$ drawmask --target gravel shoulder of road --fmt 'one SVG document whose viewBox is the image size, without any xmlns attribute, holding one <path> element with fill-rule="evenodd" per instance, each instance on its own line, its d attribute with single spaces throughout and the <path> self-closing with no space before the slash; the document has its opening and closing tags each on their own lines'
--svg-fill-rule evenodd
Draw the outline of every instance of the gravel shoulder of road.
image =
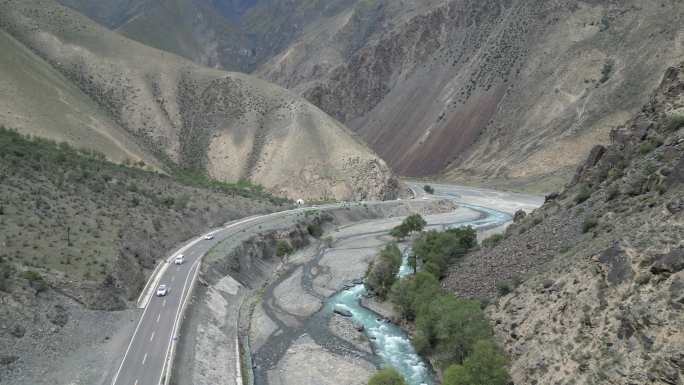
<svg viewBox="0 0 684 385">
<path fill-rule="evenodd" d="M 173 371 L 173 380 L 179 384 L 206 384 L 223 383 L 226 379 L 226 373 L 236 373 L 238 369 L 236 330 L 238 321 L 240 305 L 246 293 L 245 288 L 228 275 L 215 285 L 203 288 L 195 292 L 192 302 L 181 329 L 181 336 Z"/>
</svg>

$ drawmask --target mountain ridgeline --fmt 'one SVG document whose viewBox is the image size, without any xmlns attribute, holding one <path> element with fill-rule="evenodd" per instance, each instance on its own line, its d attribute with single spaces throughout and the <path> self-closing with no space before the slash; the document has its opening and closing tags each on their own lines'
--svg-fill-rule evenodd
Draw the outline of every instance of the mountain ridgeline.
<svg viewBox="0 0 684 385">
<path fill-rule="evenodd" d="M 543 191 L 560 187 L 595 143 L 607 143 L 611 128 L 624 122 L 645 103 L 664 69 L 684 59 L 684 35 L 681 30 L 684 8 L 678 0 L 651 2 L 629 0 L 625 2 L 508 0 L 375 0 L 295 1 L 267 0 L 248 2 L 196 0 L 151 2 L 139 0 L 128 3 L 148 3 L 124 22 L 111 26 L 127 36 L 212 66 L 251 72 L 301 95 L 358 133 L 397 173 L 410 176 L 440 175 L 446 179 Z M 72 0 L 61 0 L 90 15 L 95 11 Z"/>
<path fill-rule="evenodd" d="M 49 0 L 22 1 L 2 0 L 0 4 L 0 44 L 8 49 L 0 62 L 3 78 L 0 104 L 9 107 L 0 111 L 0 123 L 18 130 L 97 150 L 116 162 L 131 159 L 136 162 L 141 160 L 157 169 L 181 168 L 205 174 L 222 181 L 248 180 L 266 186 L 271 192 L 292 198 L 318 199 L 386 199 L 395 197 L 398 184 L 386 164 L 361 142 L 344 126 L 301 98 L 279 87 L 253 77 L 203 67 L 169 53 L 145 46 L 104 28 L 72 10 Z"/>
</svg>

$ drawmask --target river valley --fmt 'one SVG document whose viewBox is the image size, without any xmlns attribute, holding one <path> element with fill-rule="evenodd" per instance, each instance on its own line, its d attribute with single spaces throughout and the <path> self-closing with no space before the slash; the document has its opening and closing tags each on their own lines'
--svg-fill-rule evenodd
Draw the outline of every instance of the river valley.
<svg viewBox="0 0 684 385">
<path fill-rule="evenodd" d="M 376 368 L 388 365 L 400 371 L 411 385 L 434 384 L 431 366 L 416 353 L 406 332 L 389 320 L 393 312 L 389 303 L 374 304 L 381 315 L 363 305 L 366 290 L 361 280 L 379 248 L 392 240 L 386 232 L 401 222 L 404 217 L 395 217 L 356 223 L 331 229 L 326 233 L 327 241 L 311 245 L 292 256 L 288 262 L 288 267 L 266 288 L 259 302 L 253 307 L 249 334 L 255 385 L 336 384 L 365 384 Z M 530 209 L 539 203 L 534 198 L 515 194 L 505 194 L 483 190 L 453 188 L 441 185 L 435 195 L 424 199 L 448 198 L 458 201 L 456 208 L 447 212 L 425 215 L 429 229 L 444 229 L 461 226 L 473 226 L 481 234 L 502 229 L 512 218 L 511 214 L 519 208 Z M 407 262 L 408 251 L 404 245 L 404 262 L 399 275 L 411 274 Z M 417 199 L 425 198 L 419 193 Z"/>
</svg>

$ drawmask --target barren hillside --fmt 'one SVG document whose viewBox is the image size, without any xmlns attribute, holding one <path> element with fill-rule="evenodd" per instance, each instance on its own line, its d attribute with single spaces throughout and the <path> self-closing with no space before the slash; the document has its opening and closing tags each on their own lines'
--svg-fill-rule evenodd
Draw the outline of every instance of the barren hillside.
<svg viewBox="0 0 684 385">
<path fill-rule="evenodd" d="M 448 179 L 526 183 L 534 181 L 540 191 L 560 185 L 594 144 L 607 142 L 610 128 L 625 122 L 647 99 L 665 68 L 684 59 L 683 6 L 679 1 L 650 2 L 633 0 L 622 2 L 572 1 L 482 1 L 454 0 L 446 1 L 362 1 L 323 24 L 312 23 L 293 44 L 260 68 L 257 74 L 293 90 L 358 132 L 399 174 L 417 176 L 445 173 Z"/>
<path fill-rule="evenodd" d="M 29 55 L 25 62 L 38 67 L 61 83 L 55 85 L 51 78 L 27 76 L 26 84 L 16 76 L 19 64 L 11 64 L 0 67 L 15 88 L 41 93 L 43 89 L 65 94 L 67 108 L 54 107 L 54 98 L 25 98 L 27 105 L 18 106 L 11 93 L 2 93 L 1 102 L 10 108 L 0 111 L 0 122 L 17 127 L 21 130 L 63 139 L 65 129 L 81 130 L 78 116 L 93 116 L 93 125 L 106 137 L 111 137 L 126 150 L 116 150 L 133 153 L 141 146 L 167 165 L 169 161 L 183 168 L 207 173 L 216 179 L 228 181 L 247 179 L 265 186 L 275 193 L 312 199 L 366 199 L 394 197 L 396 183 L 385 163 L 362 144 L 341 124 L 304 100 L 281 88 L 249 76 L 205 68 L 174 55 L 145 46 L 105 29 L 77 13 L 50 0 L 15 1 L 3 0 L 0 4 L 0 26 L 10 51 Z M 89 129 L 70 136 L 74 145 L 93 147 Z M 51 125 L 30 113 L 47 107 L 54 109 L 50 116 L 60 125 Z M 132 137 L 140 146 L 126 146 L 124 141 Z M 102 152 L 114 155 L 114 149 Z"/>
</svg>

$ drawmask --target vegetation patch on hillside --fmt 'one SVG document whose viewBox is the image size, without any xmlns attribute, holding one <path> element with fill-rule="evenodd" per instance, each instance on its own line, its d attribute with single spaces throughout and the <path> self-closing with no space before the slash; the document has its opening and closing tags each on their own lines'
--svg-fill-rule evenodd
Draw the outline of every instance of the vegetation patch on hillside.
<svg viewBox="0 0 684 385">
<path fill-rule="evenodd" d="M 50 286 L 66 290 L 89 305 L 98 306 L 88 294 L 88 287 L 110 286 L 124 298 L 135 298 L 144 282 L 147 272 L 155 267 L 156 261 L 176 244 L 193 236 L 201 229 L 219 225 L 228 220 L 259 212 L 271 211 L 286 201 L 272 196 L 259 187 L 243 182 L 231 184 L 211 180 L 205 176 L 180 172 L 169 175 L 143 170 L 144 165 L 127 166 L 110 163 L 98 152 L 73 148 L 67 144 L 23 135 L 0 126 L 0 221 L 1 263 L 3 267 L 0 289 L 10 291 L 28 283 L 37 293 Z"/>
</svg>

